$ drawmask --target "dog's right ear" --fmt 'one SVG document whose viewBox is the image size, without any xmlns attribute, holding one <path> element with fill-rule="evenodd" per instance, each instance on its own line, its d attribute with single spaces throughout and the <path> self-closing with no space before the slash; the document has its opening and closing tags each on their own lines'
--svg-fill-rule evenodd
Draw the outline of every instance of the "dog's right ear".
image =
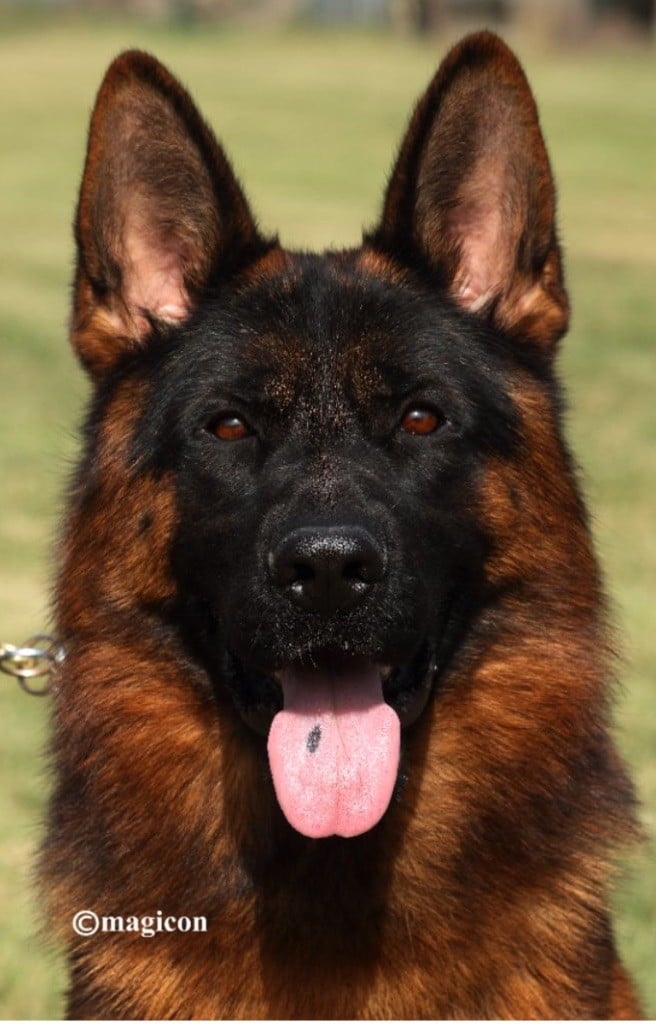
<svg viewBox="0 0 656 1024">
<path fill-rule="evenodd" d="M 94 376 L 103 375 L 127 353 L 147 344 L 157 323 L 178 323 L 187 318 L 204 289 L 237 272 L 265 253 L 272 244 L 261 237 L 239 184 L 219 144 L 181 84 L 154 58 L 136 50 L 120 55 L 109 67 L 99 91 L 90 125 L 87 153 L 76 218 L 77 262 L 71 337 L 82 363 Z"/>
</svg>

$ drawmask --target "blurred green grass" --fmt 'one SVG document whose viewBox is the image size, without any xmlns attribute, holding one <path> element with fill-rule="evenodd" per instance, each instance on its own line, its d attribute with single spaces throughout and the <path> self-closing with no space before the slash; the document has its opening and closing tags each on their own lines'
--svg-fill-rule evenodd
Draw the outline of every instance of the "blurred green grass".
<svg viewBox="0 0 656 1024">
<path fill-rule="evenodd" d="M 310 247 L 356 243 L 362 225 L 373 221 L 393 154 L 412 102 L 429 77 L 445 47 L 369 34 L 313 34 L 255 35 L 216 29 L 190 30 L 56 19 L 25 22 L 0 19 L 0 115 L 4 147 L 0 164 L 0 484 L 0 638 L 16 641 L 47 622 L 50 553 L 67 466 L 76 448 L 75 429 L 86 388 L 66 344 L 67 301 L 72 262 L 70 226 L 91 103 L 105 66 L 120 49 L 134 45 L 153 50 L 184 79 L 224 141 L 264 226 L 293 246 Z M 653 613 L 656 573 L 656 415 L 655 411 L 656 233 L 656 78 L 652 53 L 541 55 L 520 48 L 541 107 L 544 126 L 560 186 L 561 231 L 565 241 L 575 320 L 560 361 L 571 398 L 570 433 L 596 517 L 596 531 L 625 641 L 624 687 L 617 714 L 621 744 L 635 772 L 648 832 L 656 825 L 656 636 Z M 28 1019 L 60 1015 L 61 968 L 33 937 L 37 909 L 28 879 L 47 783 L 40 755 L 46 733 L 47 703 L 28 699 L 0 678 L 0 1015 Z M 652 1013 L 656 1012 L 656 865 L 652 846 L 634 861 L 618 899 L 620 944 Z"/>
</svg>

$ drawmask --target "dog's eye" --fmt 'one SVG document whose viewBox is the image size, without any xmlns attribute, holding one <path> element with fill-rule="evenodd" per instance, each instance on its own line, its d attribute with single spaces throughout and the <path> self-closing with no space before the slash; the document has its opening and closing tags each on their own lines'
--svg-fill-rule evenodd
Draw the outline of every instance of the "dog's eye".
<svg viewBox="0 0 656 1024">
<path fill-rule="evenodd" d="M 218 417 L 209 424 L 208 429 L 214 436 L 223 441 L 237 441 L 245 438 L 251 435 L 252 431 L 246 422 L 240 416 L 230 413 Z"/>
<path fill-rule="evenodd" d="M 426 435 L 436 432 L 445 422 L 445 418 L 437 411 L 431 408 L 422 406 L 412 407 L 406 411 L 401 421 L 401 427 L 406 432 L 415 435 Z"/>
</svg>

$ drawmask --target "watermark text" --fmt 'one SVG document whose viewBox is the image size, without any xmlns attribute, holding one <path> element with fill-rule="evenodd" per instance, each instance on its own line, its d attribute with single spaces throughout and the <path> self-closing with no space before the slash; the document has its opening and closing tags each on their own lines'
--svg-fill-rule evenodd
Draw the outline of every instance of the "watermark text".
<svg viewBox="0 0 656 1024">
<path fill-rule="evenodd" d="M 73 930 L 80 936 L 89 937 L 97 934 L 116 933 L 138 934 L 144 938 L 153 938 L 162 933 L 200 933 L 207 932 L 207 918 L 203 916 L 193 916 L 183 915 L 179 916 L 167 915 L 158 909 L 153 915 L 136 916 L 110 915 L 99 915 L 94 910 L 85 909 L 74 913 L 72 920 Z"/>
</svg>

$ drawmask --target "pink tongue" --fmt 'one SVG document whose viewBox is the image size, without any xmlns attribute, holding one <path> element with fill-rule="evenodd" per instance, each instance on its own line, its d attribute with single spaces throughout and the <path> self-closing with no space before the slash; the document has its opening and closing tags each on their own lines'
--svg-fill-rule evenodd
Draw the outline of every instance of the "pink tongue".
<svg viewBox="0 0 656 1024">
<path fill-rule="evenodd" d="M 287 669 L 281 674 L 285 708 L 275 716 L 268 738 L 268 754 L 276 794 L 281 808 L 290 824 L 302 834 L 315 839 L 335 835 L 350 837 L 366 832 L 378 823 L 388 806 L 397 777 L 400 748 L 400 724 L 397 714 L 383 700 L 380 670 L 373 664 L 337 672 Z"/>
</svg>

